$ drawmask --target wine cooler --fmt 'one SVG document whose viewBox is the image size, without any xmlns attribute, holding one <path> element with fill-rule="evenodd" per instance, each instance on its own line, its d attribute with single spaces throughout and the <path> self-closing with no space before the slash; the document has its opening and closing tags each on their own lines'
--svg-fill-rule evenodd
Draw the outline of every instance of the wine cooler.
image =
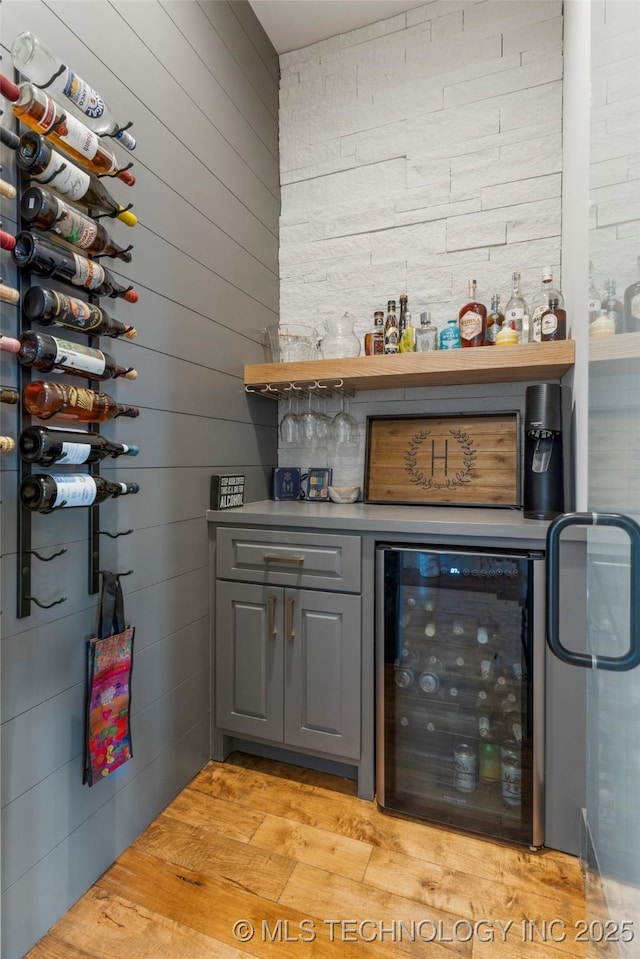
<svg viewBox="0 0 640 959">
<path fill-rule="evenodd" d="M 544 653 L 544 558 L 541 552 L 406 547 L 380 544 L 376 553 L 377 802 L 385 810 L 537 848 L 543 845 Z"/>
</svg>

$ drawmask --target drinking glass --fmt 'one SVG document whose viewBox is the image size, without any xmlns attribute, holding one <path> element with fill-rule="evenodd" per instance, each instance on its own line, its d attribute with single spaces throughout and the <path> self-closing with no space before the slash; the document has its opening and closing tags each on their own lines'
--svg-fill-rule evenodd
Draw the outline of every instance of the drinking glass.
<svg viewBox="0 0 640 959">
<path fill-rule="evenodd" d="M 352 444 L 356 442 L 358 433 L 358 424 L 354 417 L 348 413 L 346 399 L 343 393 L 341 409 L 334 417 L 332 423 L 332 433 L 336 443 L 341 445 Z"/>
<path fill-rule="evenodd" d="M 302 440 L 310 443 L 318 438 L 318 424 L 322 422 L 321 416 L 317 411 L 312 408 L 312 395 L 309 391 L 308 398 L 308 408 L 303 412 L 299 416 L 302 436 Z"/>
<path fill-rule="evenodd" d="M 286 445 L 297 445 L 302 440 L 302 429 L 299 416 L 293 411 L 292 400 L 292 395 L 288 396 L 288 408 L 280 423 L 279 431 L 282 442 Z"/>
</svg>

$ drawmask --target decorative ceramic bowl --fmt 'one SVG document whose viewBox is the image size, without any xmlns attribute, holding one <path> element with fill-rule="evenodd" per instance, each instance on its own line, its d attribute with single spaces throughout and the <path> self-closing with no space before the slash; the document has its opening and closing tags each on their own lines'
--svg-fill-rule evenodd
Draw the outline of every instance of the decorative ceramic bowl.
<svg viewBox="0 0 640 959">
<path fill-rule="evenodd" d="M 360 486 L 330 486 L 328 489 L 329 497 L 334 503 L 345 504 L 350 504 L 356 502 L 360 494 Z"/>
</svg>

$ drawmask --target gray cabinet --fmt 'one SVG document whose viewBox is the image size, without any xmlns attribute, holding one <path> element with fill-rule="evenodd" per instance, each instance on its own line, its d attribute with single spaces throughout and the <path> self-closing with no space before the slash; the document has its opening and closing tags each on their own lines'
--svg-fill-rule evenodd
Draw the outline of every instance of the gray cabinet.
<svg viewBox="0 0 640 959">
<path fill-rule="evenodd" d="M 216 588 L 216 725 L 225 731 L 345 759 L 358 760 L 360 753 L 361 598 L 354 595 L 241 583 L 218 580 Z"/>
<path fill-rule="evenodd" d="M 363 672 L 361 570 L 361 536 L 338 533 L 319 533 L 290 529 L 256 529 L 221 526 L 216 530 L 214 551 L 215 571 L 214 703 L 214 758 L 222 758 L 238 740 L 280 747 L 291 752 L 361 767 L 362 752 Z"/>
</svg>

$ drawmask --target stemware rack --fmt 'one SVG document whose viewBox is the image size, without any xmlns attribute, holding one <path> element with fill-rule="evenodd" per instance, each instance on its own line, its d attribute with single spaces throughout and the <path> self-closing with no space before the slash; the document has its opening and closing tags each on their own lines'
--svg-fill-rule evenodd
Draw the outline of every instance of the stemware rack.
<svg viewBox="0 0 640 959">
<path fill-rule="evenodd" d="M 245 391 L 275 400 L 285 399 L 291 397 L 302 397 L 310 395 L 326 396 L 337 395 L 348 397 L 354 395 L 354 391 L 345 387 L 343 379 L 322 381 L 318 380 L 300 381 L 285 381 L 274 383 L 254 383 L 245 385 Z"/>
</svg>

